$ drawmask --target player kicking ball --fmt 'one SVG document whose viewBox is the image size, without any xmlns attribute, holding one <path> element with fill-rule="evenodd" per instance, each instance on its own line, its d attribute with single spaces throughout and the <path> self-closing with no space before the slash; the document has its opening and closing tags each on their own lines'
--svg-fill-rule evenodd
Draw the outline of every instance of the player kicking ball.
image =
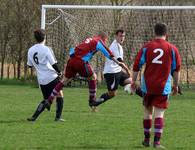
<svg viewBox="0 0 195 150">
<path fill-rule="evenodd" d="M 58 69 L 57 62 L 53 53 L 52 49 L 46 46 L 45 45 L 45 31 L 41 29 L 37 29 L 39 30 L 34 31 L 34 36 L 37 43 L 28 50 L 28 60 L 27 65 L 30 67 L 34 67 L 36 70 L 38 80 L 43 96 L 44 99 L 48 99 L 53 89 L 57 84 L 59 80 L 59 79 L 58 75 L 62 72 Z M 63 106 L 63 94 L 61 90 L 57 96 L 56 103 L 56 114 L 55 121 L 64 121 L 61 117 Z M 44 106 L 46 102 L 47 101 L 43 100 L 38 106 L 35 112 L 31 117 L 26 120 L 31 121 L 35 121 L 38 117 L 44 110 L 45 108 Z M 50 107 L 47 107 L 48 110 L 50 110 Z"/>
<path fill-rule="evenodd" d="M 118 64 L 111 60 L 106 58 L 103 74 L 107 85 L 108 92 L 102 94 L 98 100 L 97 101 L 99 102 L 97 106 L 116 96 L 118 87 L 120 84 L 126 91 L 130 90 L 131 79 L 129 75 L 126 71 L 122 69 L 122 67 L 118 65 Z M 116 59 L 120 62 L 124 62 L 123 57 L 123 49 L 122 45 L 125 39 L 125 31 L 122 29 L 118 29 L 115 34 L 115 38 L 109 48 L 113 54 Z M 136 93 L 142 97 L 142 93 L 140 88 L 136 88 Z M 130 91 L 129 92 L 130 94 Z"/>
<path fill-rule="evenodd" d="M 95 53 L 99 51 L 103 53 L 105 57 L 113 61 L 122 67 L 128 72 L 129 72 L 128 68 L 125 65 L 125 64 L 115 59 L 111 51 L 105 46 L 105 42 L 106 42 L 108 37 L 104 32 L 100 32 L 97 36 L 95 36 L 92 38 L 88 38 L 83 42 L 77 46 L 76 47 L 71 53 L 64 72 L 64 76 L 63 78 L 57 85 L 52 92 L 49 98 L 47 99 L 48 103 L 47 105 L 51 104 L 54 98 L 58 93 L 67 83 L 71 81 L 74 76 L 78 73 L 81 77 L 86 77 L 88 81 L 89 93 L 89 105 L 92 109 L 92 112 L 94 108 L 98 103 L 96 100 L 96 89 L 97 91 L 96 75 L 91 66 L 89 62 L 92 58 Z"/>
<path fill-rule="evenodd" d="M 132 86 L 132 90 L 136 89 L 135 88 L 135 83 L 140 69 L 145 63 L 145 69 L 142 77 L 141 84 L 141 88 L 144 95 L 143 99 L 144 111 L 144 118 L 143 122 L 144 132 L 145 137 L 142 144 L 146 147 L 150 147 L 150 140 L 152 124 L 152 119 L 154 116 L 154 139 L 153 148 L 166 148 L 161 145 L 160 141 L 161 135 L 163 131 L 164 121 L 164 113 L 168 106 L 169 101 L 168 101 L 171 90 L 171 76 L 173 76 L 173 95 L 176 95 L 178 91 L 178 85 L 180 73 L 181 59 L 178 50 L 175 46 L 170 43 L 166 41 L 167 29 L 167 25 L 162 23 L 157 23 L 154 28 L 155 34 L 155 39 L 152 41 L 144 45 L 138 53 L 135 60 L 133 68 Z"/>
</svg>

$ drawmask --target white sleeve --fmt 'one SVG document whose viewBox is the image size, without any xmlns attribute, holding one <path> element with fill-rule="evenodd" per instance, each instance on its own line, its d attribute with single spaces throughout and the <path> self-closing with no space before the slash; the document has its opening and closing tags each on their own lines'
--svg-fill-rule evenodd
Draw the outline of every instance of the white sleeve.
<svg viewBox="0 0 195 150">
<path fill-rule="evenodd" d="M 31 60 L 30 59 L 30 54 L 28 52 L 27 61 L 27 65 L 29 66 L 33 66 L 33 64 Z"/>
<path fill-rule="evenodd" d="M 57 64 L 57 61 L 52 50 L 53 49 L 48 48 L 47 57 L 51 65 L 55 64 L 56 62 Z"/>
<path fill-rule="evenodd" d="M 113 54 L 116 59 L 121 58 L 122 59 L 123 58 L 121 53 L 119 45 L 116 43 L 110 46 L 110 50 L 111 50 Z"/>
</svg>

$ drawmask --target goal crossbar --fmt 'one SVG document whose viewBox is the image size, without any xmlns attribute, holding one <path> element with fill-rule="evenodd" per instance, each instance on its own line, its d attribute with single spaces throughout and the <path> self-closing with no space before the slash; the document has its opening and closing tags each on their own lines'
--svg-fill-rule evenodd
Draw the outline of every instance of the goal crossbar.
<svg viewBox="0 0 195 150">
<path fill-rule="evenodd" d="M 45 22 L 46 16 L 45 18 L 46 13 L 46 9 L 100 9 L 121 10 L 191 10 L 195 9 L 195 6 L 118 6 L 102 5 L 42 5 L 41 20 L 41 28 L 44 29 L 45 29 Z"/>
<path fill-rule="evenodd" d="M 160 10 L 158 9 L 165 10 L 171 10 L 180 9 L 178 10 L 187 9 L 195 9 L 195 6 L 118 6 L 102 5 L 42 5 L 42 8 L 46 8 L 44 9 L 51 8 L 68 9 L 124 9 L 141 10 Z"/>
</svg>

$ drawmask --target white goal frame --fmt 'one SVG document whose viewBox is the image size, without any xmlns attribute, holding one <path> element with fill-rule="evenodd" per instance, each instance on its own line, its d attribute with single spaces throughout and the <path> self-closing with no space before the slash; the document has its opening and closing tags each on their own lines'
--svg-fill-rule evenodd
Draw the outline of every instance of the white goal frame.
<svg viewBox="0 0 195 150">
<path fill-rule="evenodd" d="M 79 9 L 102 9 L 109 10 L 107 9 L 118 10 L 195 10 L 195 6 L 117 6 L 101 5 L 42 5 L 41 16 L 41 28 L 44 29 L 45 29 L 45 25 L 46 13 L 47 9 Z"/>
</svg>

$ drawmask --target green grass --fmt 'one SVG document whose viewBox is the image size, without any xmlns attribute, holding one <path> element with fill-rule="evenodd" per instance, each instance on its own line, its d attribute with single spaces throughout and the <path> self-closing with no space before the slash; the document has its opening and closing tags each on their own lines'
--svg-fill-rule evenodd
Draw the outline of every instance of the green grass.
<svg viewBox="0 0 195 150">
<path fill-rule="evenodd" d="M 40 89 L 28 86 L 6 85 L 0 85 L 0 150 L 71 150 L 133 150 L 144 149 L 140 144 L 143 138 L 142 120 L 143 116 L 142 103 L 139 97 L 135 96 L 129 96 L 120 89 L 118 96 L 100 107 L 98 113 L 90 113 L 87 102 L 88 98 L 88 89 L 84 88 L 64 88 L 65 101 L 64 105 L 63 116 L 66 120 L 64 123 L 54 122 L 55 111 L 55 107 L 53 104 L 51 112 L 44 112 L 34 124 L 26 121 L 26 117 L 30 117 L 42 97 Z M 161 141 L 169 150 L 195 150 L 195 92 L 186 90 L 182 96 L 171 97 L 171 104 L 165 115 L 166 117 L 165 122 L 166 122 L 163 136 Z M 104 89 L 98 89 L 98 95 L 106 90 Z"/>
</svg>

